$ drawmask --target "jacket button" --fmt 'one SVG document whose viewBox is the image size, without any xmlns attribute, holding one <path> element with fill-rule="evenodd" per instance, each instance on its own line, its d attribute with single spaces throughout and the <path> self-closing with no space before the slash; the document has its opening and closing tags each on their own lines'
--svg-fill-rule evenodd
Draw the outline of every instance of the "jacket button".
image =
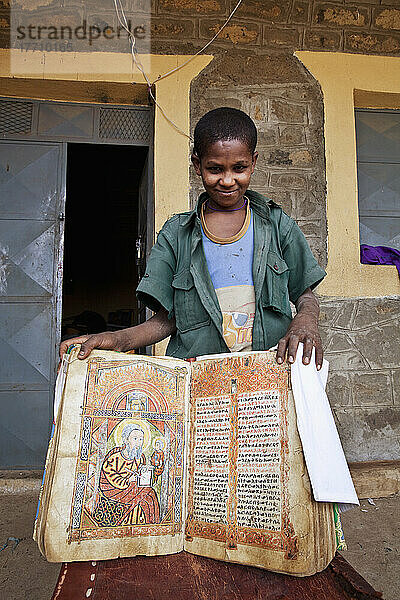
<svg viewBox="0 0 400 600">
<path fill-rule="evenodd" d="M 276 264 L 275 263 L 273 268 L 276 270 L 278 270 L 278 265 Z"/>
</svg>

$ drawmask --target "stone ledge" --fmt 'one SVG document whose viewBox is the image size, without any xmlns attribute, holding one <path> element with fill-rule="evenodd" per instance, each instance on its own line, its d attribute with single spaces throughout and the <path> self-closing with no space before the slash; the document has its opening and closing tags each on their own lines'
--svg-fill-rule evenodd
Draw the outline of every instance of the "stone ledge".
<svg viewBox="0 0 400 600">
<path fill-rule="evenodd" d="M 12 495 L 35 494 L 39 494 L 40 489 L 41 485 L 41 479 L 0 479 L 0 495 Z"/>
<path fill-rule="evenodd" d="M 39 493 L 42 481 L 43 471 L 39 470 L 0 470 L 0 494 L 7 495 L 37 494 Z"/>
<path fill-rule="evenodd" d="M 383 461 L 353 462 L 349 463 L 349 467 L 359 499 L 372 498 L 379 498 L 391 496 L 400 493 L 400 460 L 385 460 Z"/>
</svg>

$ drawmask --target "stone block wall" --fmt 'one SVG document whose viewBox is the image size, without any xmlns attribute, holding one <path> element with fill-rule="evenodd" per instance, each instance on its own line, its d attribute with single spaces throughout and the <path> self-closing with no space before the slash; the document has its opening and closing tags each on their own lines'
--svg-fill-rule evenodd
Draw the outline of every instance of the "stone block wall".
<svg viewBox="0 0 400 600">
<path fill-rule="evenodd" d="M 400 375 L 399 354 L 400 302 L 398 298 L 362 298 L 358 299 L 322 298 L 321 304 L 320 326 L 326 352 L 325 356 L 330 364 L 330 374 L 328 382 L 328 396 L 336 418 L 342 441 L 348 460 L 354 461 L 367 460 L 398 459 L 400 455 Z"/>
</svg>

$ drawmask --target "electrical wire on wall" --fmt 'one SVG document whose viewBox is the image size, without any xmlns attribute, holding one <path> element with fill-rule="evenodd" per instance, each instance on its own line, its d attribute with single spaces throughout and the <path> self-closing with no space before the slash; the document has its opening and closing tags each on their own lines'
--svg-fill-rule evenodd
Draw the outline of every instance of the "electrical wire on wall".
<svg viewBox="0 0 400 600">
<path fill-rule="evenodd" d="M 129 28 L 125 12 L 121 4 L 121 0 L 113 0 L 118 20 L 121 26 L 128 34 L 133 63 L 143 75 L 148 87 L 148 92 L 151 98 L 163 116 L 179 133 L 192 140 L 191 136 L 184 131 L 170 119 L 162 107 L 157 101 L 153 92 L 153 85 L 157 82 L 168 77 L 188 64 L 197 56 L 206 50 L 215 40 L 230 21 L 244 0 L 239 0 L 227 19 L 214 36 L 196 53 L 180 65 L 163 74 L 159 75 L 155 81 L 151 82 L 147 74 L 139 57 L 136 47 L 136 39 L 134 34 Z"/>
</svg>

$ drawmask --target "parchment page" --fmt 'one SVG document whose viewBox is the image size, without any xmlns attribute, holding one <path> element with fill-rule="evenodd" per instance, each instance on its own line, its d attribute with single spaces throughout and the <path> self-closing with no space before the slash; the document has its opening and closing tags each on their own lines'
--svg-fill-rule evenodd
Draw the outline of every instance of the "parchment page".
<svg viewBox="0 0 400 600">
<path fill-rule="evenodd" d="M 237 524 L 239 529 L 244 528 L 280 532 L 282 516 L 281 511 L 281 494 L 282 490 L 281 477 L 282 460 L 281 455 L 281 418 L 280 395 L 278 389 L 250 394 L 239 394 L 238 399 L 238 446 L 237 469 Z"/>
<path fill-rule="evenodd" d="M 188 489 L 188 513 L 186 529 L 185 549 L 193 553 L 219 559 L 262 567 L 271 570 L 298 575 L 308 575 L 326 567 L 333 557 L 336 547 L 331 506 L 313 502 L 297 429 L 288 365 L 278 365 L 273 352 L 257 352 L 205 357 L 192 364 L 191 398 L 190 402 L 191 424 Z"/>
<path fill-rule="evenodd" d="M 194 523 L 202 523 L 202 536 L 210 535 L 212 539 L 225 539 L 226 533 L 226 510 L 228 498 L 228 478 L 229 472 L 228 461 L 230 426 L 229 419 L 230 398 L 226 396 L 197 399 L 195 407 L 195 425 L 196 437 L 193 449 L 193 460 L 191 465 L 193 481 L 192 492 L 192 501 L 188 507 Z"/>
<path fill-rule="evenodd" d="M 183 549 L 185 497 L 185 468 L 187 441 L 186 408 L 191 366 L 182 361 L 168 358 L 156 358 L 112 352 L 95 351 L 84 361 L 77 360 L 77 349 L 71 354 L 61 411 L 60 431 L 57 455 L 54 461 L 54 479 L 50 494 L 44 534 L 45 556 L 51 561 L 100 560 L 139 554 L 152 555 L 175 553 Z"/>
</svg>

